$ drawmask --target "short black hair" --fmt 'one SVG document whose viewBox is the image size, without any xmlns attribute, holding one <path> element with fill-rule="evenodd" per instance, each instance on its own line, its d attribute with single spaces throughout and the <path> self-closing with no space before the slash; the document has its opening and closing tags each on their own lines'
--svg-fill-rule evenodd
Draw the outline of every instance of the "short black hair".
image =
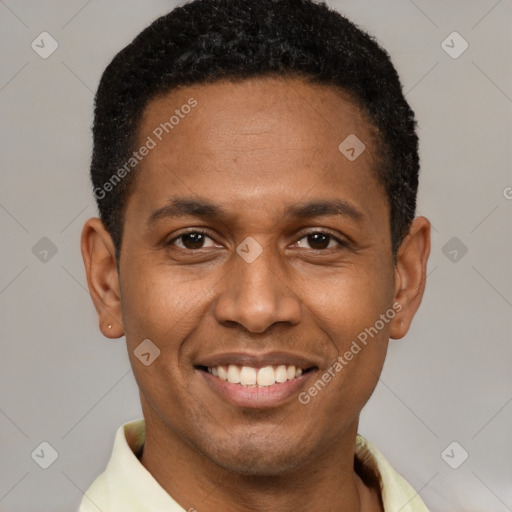
<svg viewBox="0 0 512 512">
<path fill-rule="evenodd" d="M 222 80 L 241 80 L 266 76 L 304 78 L 314 83 L 333 86 L 348 94 L 366 116 L 377 136 L 379 151 L 375 172 L 387 195 L 390 209 L 391 244 L 394 256 L 408 230 L 415 214 L 419 167 L 418 142 L 414 113 L 405 99 L 398 75 L 386 51 L 369 35 L 339 13 L 329 8 L 325 3 L 308 0 L 196 0 L 175 9 L 156 20 L 115 56 L 102 75 L 95 99 L 91 177 L 101 219 L 112 237 L 118 259 L 121 248 L 125 206 L 136 175 L 136 169 L 120 178 L 114 174 L 132 157 L 142 113 L 151 100 L 181 86 L 211 83 Z"/>
</svg>

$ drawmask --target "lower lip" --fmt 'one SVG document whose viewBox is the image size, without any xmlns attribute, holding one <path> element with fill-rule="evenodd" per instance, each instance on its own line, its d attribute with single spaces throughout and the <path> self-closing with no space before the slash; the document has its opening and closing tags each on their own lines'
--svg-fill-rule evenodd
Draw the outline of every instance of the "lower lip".
<svg viewBox="0 0 512 512">
<path fill-rule="evenodd" d="M 281 405 L 288 400 L 298 394 L 300 388 L 305 386 L 311 375 L 315 373 L 315 370 L 311 370 L 299 377 L 269 386 L 253 387 L 230 383 L 212 375 L 208 372 L 197 369 L 197 370 L 211 387 L 226 400 L 239 407 L 257 408 L 274 407 Z"/>
</svg>

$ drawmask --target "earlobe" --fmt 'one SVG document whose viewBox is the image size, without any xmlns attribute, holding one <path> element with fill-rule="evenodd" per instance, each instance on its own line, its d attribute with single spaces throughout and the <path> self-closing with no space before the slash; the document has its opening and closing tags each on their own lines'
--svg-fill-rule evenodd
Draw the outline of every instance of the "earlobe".
<svg viewBox="0 0 512 512">
<path fill-rule="evenodd" d="M 426 281 L 427 263 L 430 251 L 430 222 L 424 217 L 418 217 L 413 220 L 409 232 L 402 242 L 398 251 L 395 272 L 395 287 L 394 302 L 400 304 L 401 308 L 391 323 L 390 337 L 394 339 L 400 339 L 408 332 L 413 318 L 421 303 L 425 289 Z"/>
<path fill-rule="evenodd" d="M 117 270 L 114 244 L 110 235 L 99 218 L 91 218 L 86 222 L 82 231 L 81 244 L 81 250 L 84 263 L 89 291 L 98 314 L 99 326 L 103 335 L 109 338 L 118 338 L 124 335 L 124 330 L 122 322 L 119 277 Z"/>
</svg>

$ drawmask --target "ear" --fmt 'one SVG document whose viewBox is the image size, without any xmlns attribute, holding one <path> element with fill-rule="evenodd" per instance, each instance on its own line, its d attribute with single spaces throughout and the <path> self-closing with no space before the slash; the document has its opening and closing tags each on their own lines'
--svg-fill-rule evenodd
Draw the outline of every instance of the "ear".
<svg viewBox="0 0 512 512">
<path fill-rule="evenodd" d="M 394 339 L 400 339 L 408 332 L 413 318 L 421 303 L 425 288 L 426 282 L 427 263 L 430 251 L 430 222 L 424 217 L 418 217 L 413 220 L 409 232 L 402 242 L 397 254 L 397 259 L 395 269 L 395 280 L 394 303 L 399 303 L 402 308 L 396 308 L 397 313 L 391 322 L 390 337 Z"/>
<path fill-rule="evenodd" d="M 116 264 L 114 242 L 99 218 L 91 218 L 86 222 L 82 231 L 81 242 L 81 250 L 86 273 L 89 291 L 98 315 L 100 330 L 106 338 L 118 338 L 124 335 L 121 310 L 121 301 L 119 279 Z"/>
</svg>

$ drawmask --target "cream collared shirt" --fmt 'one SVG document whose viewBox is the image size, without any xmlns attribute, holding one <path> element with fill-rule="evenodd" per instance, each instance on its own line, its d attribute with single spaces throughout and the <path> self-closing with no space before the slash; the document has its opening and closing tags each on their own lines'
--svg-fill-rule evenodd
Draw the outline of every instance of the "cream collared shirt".
<svg viewBox="0 0 512 512">
<path fill-rule="evenodd" d="M 117 432 L 111 457 L 106 469 L 92 484 L 84 495 L 78 512 L 186 512 L 160 485 L 139 461 L 136 455 L 140 450 L 145 440 L 145 420 L 134 420 L 121 426 Z M 369 455 L 373 460 L 380 474 L 382 485 L 382 497 L 385 512 L 429 512 L 420 497 L 414 490 L 390 465 L 380 452 L 359 434 L 356 443 L 356 452 L 363 459 Z"/>
</svg>

